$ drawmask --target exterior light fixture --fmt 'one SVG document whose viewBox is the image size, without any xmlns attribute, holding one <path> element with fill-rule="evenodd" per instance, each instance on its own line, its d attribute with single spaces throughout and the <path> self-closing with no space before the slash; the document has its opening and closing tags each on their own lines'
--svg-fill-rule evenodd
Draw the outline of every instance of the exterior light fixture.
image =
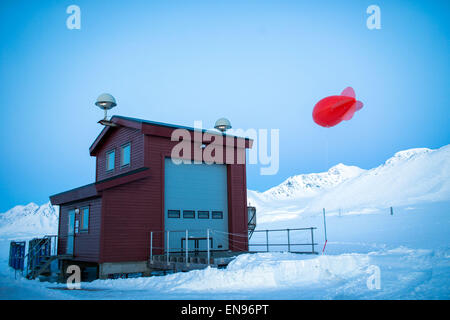
<svg viewBox="0 0 450 320">
<path fill-rule="evenodd" d="M 222 132 L 224 132 L 229 129 L 232 128 L 231 124 L 229 120 L 225 118 L 221 118 L 216 121 L 214 128 Z"/>
<path fill-rule="evenodd" d="M 114 108 L 117 104 L 115 99 L 112 95 L 107 93 L 102 93 L 97 99 L 95 103 L 96 106 L 104 110 L 104 119 L 99 121 L 100 124 L 108 126 L 116 126 L 115 124 L 110 121 L 107 120 L 107 110 Z"/>
</svg>

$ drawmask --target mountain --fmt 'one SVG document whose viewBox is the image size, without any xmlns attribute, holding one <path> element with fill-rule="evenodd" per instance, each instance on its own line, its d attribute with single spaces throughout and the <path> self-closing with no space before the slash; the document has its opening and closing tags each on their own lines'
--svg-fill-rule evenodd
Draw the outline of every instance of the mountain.
<svg viewBox="0 0 450 320">
<path fill-rule="evenodd" d="M 347 166 L 341 163 L 331 168 L 326 172 L 322 173 L 303 174 L 290 177 L 278 186 L 272 188 L 264 192 L 263 194 L 266 199 L 283 199 L 301 197 L 308 197 L 313 196 L 327 189 L 329 189 L 345 181 L 360 175 L 364 170 L 355 166 Z"/>
<path fill-rule="evenodd" d="M 328 172 L 297 175 L 288 179 L 279 185 L 264 192 L 248 190 L 248 200 L 250 204 L 256 206 L 258 217 L 262 217 L 262 221 L 270 221 L 293 218 L 301 214 L 308 214 L 314 212 L 320 212 L 324 207 L 329 211 L 335 211 L 351 213 L 360 212 L 370 212 L 377 208 L 386 208 L 392 206 L 403 206 L 426 202 L 433 202 L 450 200 L 450 144 L 439 149 L 416 148 L 398 152 L 383 164 L 370 170 L 364 170 L 357 167 L 340 164 L 331 168 Z"/>
<path fill-rule="evenodd" d="M 34 203 L 29 204 L 24 206 L 22 205 L 18 205 L 4 213 L 0 213 L 0 234 L 8 234 L 15 235 L 19 233 L 30 235 L 36 235 L 57 234 L 58 218 L 59 212 L 58 207 L 54 207 L 49 203 L 39 206 Z"/>
</svg>

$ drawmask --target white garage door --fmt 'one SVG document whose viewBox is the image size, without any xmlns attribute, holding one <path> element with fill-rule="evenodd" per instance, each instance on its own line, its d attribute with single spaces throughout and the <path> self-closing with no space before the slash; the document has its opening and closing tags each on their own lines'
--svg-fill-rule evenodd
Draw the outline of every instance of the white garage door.
<svg viewBox="0 0 450 320">
<path fill-rule="evenodd" d="M 188 247 L 189 251 L 202 251 L 207 249 L 206 230 L 210 228 L 210 248 L 214 250 L 228 250 L 228 236 L 227 175 L 227 165 L 213 164 L 174 164 L 170 158 L 165 158 L 165 167 L 164 193 L 165 215 L 165 230 L 169 231 L 169 238 L 170 252 L 175 252 L 185 250 L 186 240 L 185 232 L 186 228 L 189 234 Z"/>
</svg>

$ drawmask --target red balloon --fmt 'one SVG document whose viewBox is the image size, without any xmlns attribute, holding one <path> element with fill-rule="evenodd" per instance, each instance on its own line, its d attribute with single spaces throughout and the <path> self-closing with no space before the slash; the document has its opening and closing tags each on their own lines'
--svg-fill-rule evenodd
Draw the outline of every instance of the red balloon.
<svg viewBox="0 0 450 320">
<path fill-rule="evenodd" d="M 362 102 L 356 100 L 354 90 L 350 87 L 348 87 L 342 91 L 341 95 L 333 96 L 329 96 L 319 101 L 315 106 L 312 113 L 313 119 L 318 125 L 325 127 L 332 127 L 338 124 L 343 120 L 350 120 L 353 116 L 356 111 L 360 110 L 363 106 Z"/>
</svg>

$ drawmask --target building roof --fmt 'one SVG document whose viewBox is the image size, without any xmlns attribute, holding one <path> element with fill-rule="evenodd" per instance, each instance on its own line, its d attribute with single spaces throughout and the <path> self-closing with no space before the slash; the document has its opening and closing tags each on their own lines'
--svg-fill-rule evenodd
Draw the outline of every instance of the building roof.
<svg viewBox="0 0 450 320">
<path fill-rule="evenodd" d="M 253 140 L 248 138 L 233 135 L 215 131 L 165 123 L 134 118 L 114 115 L 110 121 L 118 126 L 105 126 L 93 143 L 90 148 L 90 154 L 94 155 L 96 150 L 110 133 L 118 128 L 123 127 L 133 128 L 139 130 L 144 134 L 157 135 L 159 136 L 170 137 L 173 130 L 178 129 L 185 129 L 192 132 L 199 131 L 213 135 L 224 136 L 245 140 L 245 148 L 251 148 Z M 138 169 L 93 183 L 57 194 L 50 196 L 51 204 L 58 205 L 101 196 L 101 191 L 116 186 L 147 177 L 150 175 L 150 170 L 146 166 Z"/>
<path fill-rule="evenodd" d="M 148 177 L 150 175 L 150 171 L 148 167 L 143 167 L 122 174 L 104 179 L 90 184 L 66 191 L 50 196 L 50 200 L 53 205 L 59 205 L 63 204 L 77 201 L 90 198 L 100 197 L 103 190 L 134 181 Z"/>
<path fill-rule="evenodd" d="M 245 143 L 246 148 L 251 148 L 253 140 L 249 138 L 224 133 L 214 130 L 206 129 L 202 129 L 191 127 L 160 122 L 141 119 L 129 117 L 115 115 L 111 117 L 111 122 L 120 126 L 133 128 L 140 130 L 146 134 L 150 134 L 155 131 L 148 130 L 144 130 L 153 127 L 161 127 L 169 129 L 184 129 L 192 132 L 199 131 L 213 135 L 232 137 L 239 139 L 243 139 L 247 142 Z M 105 126 L 99 135 L 95 140 L 89 149 L 91 155 L 94 155 L 95 151 L 100 144 L 107 135 L 117 127 Z"/>
</svg>

